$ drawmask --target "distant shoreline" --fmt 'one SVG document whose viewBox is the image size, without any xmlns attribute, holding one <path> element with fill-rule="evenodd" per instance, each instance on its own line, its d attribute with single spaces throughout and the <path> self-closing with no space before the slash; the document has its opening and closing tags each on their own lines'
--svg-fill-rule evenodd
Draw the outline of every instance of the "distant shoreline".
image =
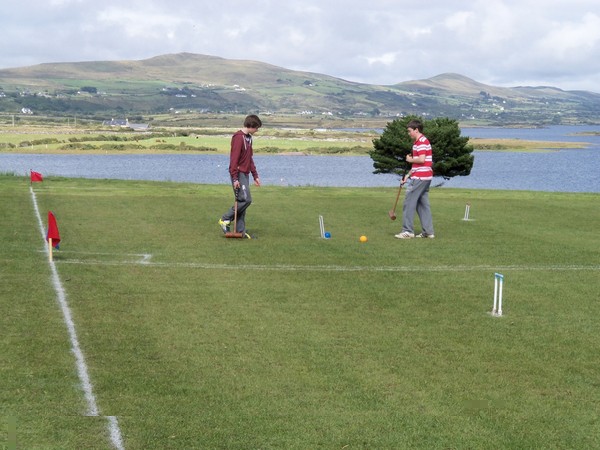
<svg viewBox="0 0 600 450">
<path fill-rule="evenodd" d="M 167 155 L 228 154 L 228 150 L 174 150 L 143 148 L 119 149 L 64 149 L 48 147 L 41 145 L 29 147 L 0 148 L 0 153 L 11 154 L 44 154 L 85 155 L 125 155 L 162 154 Z M 546 152 L 564 149 L 584 149 L 590 145 L 582 142 L 542 141 L 515 139 L 470 138 L 469 143 L 474 146 L 475 151 L 536 152 Z M 262 152 L 260 145 L 255 145 L 255 155 L 305 156 L 312 155 L 335 156 L 369 156 L 364 152 L 354 152 L 350 151 L 337 153 L 328 152 L 324 142 L 323 151 L 319 151 L 318 143 L 308 151 L 287 151 L 283 149 L 278 152 L 271 149 Z"/>
<path fill-rule="evenodd" d="M 115 129 L 105 129 L 62 127 L 12 127 L 0 126 L 0 153 L 13 154 L 116 155 L 162 154 L 166 155 L 187 154 L 195 155 L 206 154 L 229 154 L 231 132 L 221 128 L 159 129 L 142 133 Z M 255 154 L 306 156 L 311 155 L 342 156 L 368 156 L 373 147 L 372 141 L 381 135 L 381 131 L 366 129 L 284 129 L 267 127 L 257 135 L 254 144 Z M 472 134 L 484 136 L 468 137 L 469 128 L 465 129 L 466 135 L 476 151 L 528 152 L 549 152 L 561 149 L 580 149 L 588 147 L 590 143 L 580 141 L 585 135 L 593 139 L 600 135 L 600 130 L 579 131 L 575 127 L 564 140 L 539 140 L 536 133 L 522 133 L 530 139 L 515 138 L 514 127 L 512 131 L 489 133 L 478 133 L 471 127 Z M 493 127 L 476 127 L 481 130 Z"/>
</svg>

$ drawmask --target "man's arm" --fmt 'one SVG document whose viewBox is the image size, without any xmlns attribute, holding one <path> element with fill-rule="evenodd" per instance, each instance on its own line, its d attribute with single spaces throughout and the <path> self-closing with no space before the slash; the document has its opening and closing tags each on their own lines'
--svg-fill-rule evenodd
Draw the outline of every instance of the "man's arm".
<svg viewBox="0 0 600 450">
<path fill-rule="evenodd" d="M 418 155 L 420 156 L 415 157 L 409 154 L 406 158 L 406 161 L 412 164 L 416 163 L 419 164 L 424 164 L 426 159 L 426 155 L 424 154 Z"/>
<path fill-rule="evenodd" d="M 231 144 L 229 170 L 229 171 L 234 188 L 239 188 L 240 185 L 238 180 L 239 172 L 239 160 L 241 155 L 242 145 L 242 141 L 237 134 L 232 137 Z"/>
</svg>

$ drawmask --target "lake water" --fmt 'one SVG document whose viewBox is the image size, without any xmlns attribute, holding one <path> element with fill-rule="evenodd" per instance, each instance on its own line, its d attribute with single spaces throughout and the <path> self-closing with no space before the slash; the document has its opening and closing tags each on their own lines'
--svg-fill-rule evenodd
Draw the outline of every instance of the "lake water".
<svg viewBox="0 0 600 450">
<path fill-rule="evenodd" d="M 555 126 L 539 129 L 477 128 L 462 128 L 462 135 L 471 137 L 573 142 L 585 142 L 591 144 L 585 149 L 566 149 L 544 153 L 474 152 L 475 164 L 469 177 L 456 177 L 450 180 L 434 179 L 434 186 L 444 181 L 443 188 L 462 188 L 574 192 L 600 192 L 600 135 L 584 136 L 575 133 L 600 132 L 600 126 Z M 30 169 L 40 172 L 46 177 L 56 176 L 89 178 L 188 182 L 208 184 L 225 184 L 229 182 L 227 169 L 228 155 L 99 155 L 9 154 L 0 154 L 0 172 L 13 172 L 19 174 L 28 174 Z M 398 185 L 397 175 L 382 174 L 374 175 L 371 157 L 366 156 L 311 156 L 255 155 L 255 161 L 264 185 L 344 187 L 386 187 Z"/>
</svg>

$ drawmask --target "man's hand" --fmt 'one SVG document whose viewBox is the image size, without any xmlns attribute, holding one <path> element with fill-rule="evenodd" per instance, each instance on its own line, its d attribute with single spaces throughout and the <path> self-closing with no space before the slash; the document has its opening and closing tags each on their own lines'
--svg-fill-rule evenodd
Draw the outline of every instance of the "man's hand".
<svg viewBox="0 0 600 450">
<path fill-rule="evenodd" d="M 261 185 L 261 183 L 260 178 L 256 178 L 255 180 L 254 178 L 254 184 L 258 187 L 262 186 Z"/>
<path fill-rule="evenodd" d="M 237 180 L 233 182 L 233 188 L 236 189 L 240 189 L 240 184 L 239 180 Z"/>
</svg>

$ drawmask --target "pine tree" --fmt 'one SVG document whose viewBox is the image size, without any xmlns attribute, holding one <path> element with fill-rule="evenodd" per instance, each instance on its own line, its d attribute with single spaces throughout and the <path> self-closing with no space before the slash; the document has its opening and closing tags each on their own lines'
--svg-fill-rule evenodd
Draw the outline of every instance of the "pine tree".
<svg viewBox="0 0 600 450">
<path fill-rule="evenodd" d="M 438 118 L 423 121 L 424 128 L 423 133 L 430 141 L 433 153 L 433 166 L 434 176 L 449 179 L 455 176 L 466 176 L 470 174 L 474 162 L 473 147 L 468 144 L 469 138 L 462 136 L 457 121 L 447 118 Z M 414 116 L 410 116 L 401 119 L 397 119 L 387 124 L 380 138 L 373 140 L 374 149 L 370 153 L 375 168 L 374 173 L 394 173 L 400 175 L 410 169 L 411 164 L 406 162 L 406 155 L 411 153 L 413 143 L 407 132 L 407 125 L 411 120 L 419 118 Z"/>
</svg>

